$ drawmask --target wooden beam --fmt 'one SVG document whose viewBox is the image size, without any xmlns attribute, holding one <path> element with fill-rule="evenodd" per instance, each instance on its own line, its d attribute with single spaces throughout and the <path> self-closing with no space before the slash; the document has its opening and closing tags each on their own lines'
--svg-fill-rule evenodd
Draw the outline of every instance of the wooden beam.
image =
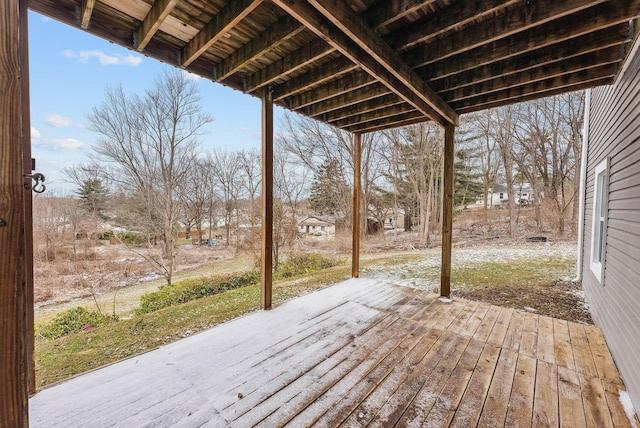
<svg viewBox="0 0 640 428">
<path fill-rule="evenodd" d="M 246 81 L 247 85 L 246 92 L 251 93 L 261 88 L 287 76 L 332 53 L 336 50 L 321 39 L 316 39 L 307 45 L 303 46 L 255 73 L 248 76 Z"/>
<path fill-rule="evenodd" d="M 33 232 L 33 202 L 31 190 L 24 189 L 24 215 L 25 219 L 24 228 L 25 274 L 25 297 L 24 301 L 26 350 L 28 373 L 28 393 L 33 396 L 36 392 L 35 365 L 34 308 L 34 281 L 33 258 L 34 253 Z M 23 174 L 32 174 L 31 130 L 30 117 L 30 97 L 28 23 L 28 0 L 21 0 L 20 7 L 20 38 L 22 42 L 20 52 L 21 69 L 22 117 L 22 138 Z"/>
<path fill-rule="evenodd" d="M 340 1 L 327 0 L 330 4 L 331 10 L 323 7 L 314 0 L 308 2 L 304 0 L 273 0 L 277 5 L 292 15 L 318 36 L 334 47 L 342 54 L 348 58 L 387 87 L 413 105 L 427 117 L 441 123 L 448 121 L 458 121 L 457 114 L 426 86 L 423 81 L 402 62 L 397 55 L 389 46 L 385 44 L 375 32 L 363 24 L 359 17 Z M 329 22 L 316 10 L 312 8 L 310 4 L 333 19 L 334 22 Z M 331 13 L 341 14 L 349 19 L 339 19 Z M 361 39 L 368 36 L 366 40 Z"/>
<path fill-rule="evenodd" d="M 441 274 L 441 282 L 440 293 L 442 297 L 450 298 L 452 247 L 452 233 L 454 176 L 454 139 L 455 127 L 450 124 L 445 124 L 444 152 L 443 185 L 442 218 L 442 251 Z"/>
<path fill-rule="evenodd" d="M 606 65 L 576 72 L 571 72 L 548 79 L 542 80 L 532 83 L 512 87 L 487 94 L 482 94 L 463 99 L 454 103 L 459 109 L 463 110 L 472 107 L 475 109 L 479 106 L 499 102 L 507 104 L 521 101 L 522 97 L 526 96 L 530 96 L 557 88 L 561 88 L 575 85 L 580 83 L 614 77 L 616 70 L 614 66 Z"/>
<path fill-rule="evenodd" d="M 144 49 L 155 34 L 159 29 L 165 20 L 172 12 L 179 0 L 156 0 L 150 10 L 147 14 L 137 33 L 136 49 L 139 51 L 143 51 Z"/>
<path fill-rule="evenodd" d="M 81 23 L 80 25 L 82 29 L 87 30 L 89 26 L 96 0 L 82 0 L 81 11 Z"/>
<path fill-rule="evenodd" d="M 447 121 L 454 124 L 458 124 L 458 114 L 449 106 L 432 90 L 424 82 L 377 33 L 363 22 L 343 0 L 308 0 L 308 2 L 324 15 L 327 19 L 368 54 L 374 62 L 370 67 L 366 66 L 367 58 L 359 58 L 363 64 L 362 68 L 404 98 L 427 116 L 439 122 Z M 359 57 L 357 50 L 337 40 L 333 40 L 334 43 L 342 45 L 345 55 L 353 55 Z M 303 12 L 304 8 L 299 6 L 301 0 L 285 0 L 291 4 L 296 4 L 298 11 Z M 402 88 L 398 88 L 398 81 L 410 92 L 404 92 Z M 386 73 L 379 69 L 378 65 L 384 68 Z"/>
<path fill-rule="evenodd" d="M 360 133 L 371 132 L 371 129 L 380 129 L 401 126 L 406 123 L 412 121 L 419 122 L 423 122 L 427 120 L 421 113 L 414 110 L 410 112 L 396 115 L 389 117 L 369 121 L 355 125 L 344 127 L 343 129 L 350 132 Z"/>
<path fill-rule="evenodd" d="M 584 56 L 586 64 L 591 55 L 601 56 L 606 55 L 609 50 L 619 50 L 621 45 L 628 37 L 628 24 L 625 23 L 576 38 L 569 43 L 562 42 L 525 52 L 520 55 L 478 66 L 477 62 L 470 64 L 460 64 L 460 72 L 453 74 L 442 63 L 442 67 L 435 67 L 434 71 L 449 75 L 445 77 L 438 77 L 432 74 L 432 69 L 428 68 L 430 76 L 424 75 L 423 78 L 430 78 L 429 84 L 435 91 L 453 90 L 474 83 L 478 83 L 514 73 L 522 72 L 559 61 L 567 60 Z"/>
<path fill-rule="evenodd" d="M 511 11 L 500 19 L 492 19 L 489 25 L 482 23 L 422 45 L 405 53 L 402 58 L 414 69 L 428 65 L 432 68 L 438 68 L 436 63 L 458 54 L 465 63 L 479 65 L 501 59 L 579 36 L 627 21 L 636 15 L 640 6 L 640 0 L 612 0 L 603 4 L 592 5 L 602 0 L 594 0 L 587 2 L 531 2 L 531 17 L 523 16 L 521 11 Z M 584 11 L 585 6 L 592 6 Z M 462 71 L 458 66 L 456 71 Z"/>
<path fill-rule="evenodd" d="M 400 127 L 419 123 L 423 123 L 427 121 L 424 117 L 419 117 L 403 120 L 401 120 L 375 125 L 372 123 L 366 124 L 369 126 L 362 127 L 361 132 L 363 133 L 367 133 L 385 130 L 387 129 Z M 348 127 L 343 129 L 346 131 L 349 131 Z"/>
<path fill-rule="evenodd" d="M 334 110 L 352 105 L 388 94 L 391 92 L 387 87 L 380 85 L 370 85 L 366 91 L 356 91 L 348 92 L 333 98 L 311 105 L 299 111 L 312 117 L 316 117 Z"/>
<path fill-rule="evenodd" d="M 405 102 L 400 103 L 402 104 L 397 104 L 364 113 L 358 114 L 342 119 L 336 121 L 331 124 L 339 128 L 356 125 L 361 125 L 369 122 L 387 118 L 411 112 L 417 113 L 413 107 Z"/>
<path fill-rule="evenodd" d="M 565 75 L 569 75 L 597 68 L 604 70 L 613 64 L 621 61 L 619 47 L 610 48 L 608 54 L 597 57 L 595 62 L 592 53 L 586 54 L 581 62 L 579 57 L 571 61 L 561 61 L 541 66 L 524 72 L 516 73 L 479 83 L 469 85 L 452 90 L 442 92 L 442 96 L 451 103 L 464 100 L 466 98 L 482 96 L 487 96 L 488 94 L 502 90 L 546 80 Z"/>
<path fill-rule="evenodd" d="M 28 351 L 25 306 L 25 227 L 23 161 L 23 127 L 27 119 L 22 117 L 24 109 L 21 77 L 25 74 L 21 60 L 25 56 L 26 42 L 20 31 L 25 28 L 21 22 L 27 2 L 22 0 L 3 0 L 0 4 L 0 102 L 3 107 L 0 111 L 0 196 L 0 302 L 0 425 L 8 427 L 28 427 Z"/>
<path fill-rule="evenodd" d="M 606 76 L 602 78 L 596 78 L 572 84 L 568 84 L 560 86 L 552 87 L 546 90 L 522 95 L 514 98 L 504 99 L 499 99 L 461 109 L 461 114 L 473 112 L 486 109 L 500 107 L 506 105 L 533 100 L 571 92 L 580 91 L 600 86 L 608 85 L 612 83 L 615 76 Z"/>
<path fill-rule="evenodd" d="M 291 109 L 296 110 L 325 100 L 330 99 L 345 93 L 359 90 L 367 86 L 379 83 L 373 78 L 365 73 L 352 73 L 323 85 L 299 94 L 286 98 L 284 101 Z"/>
<path fill-rule="evenodd" d="M 336 78 L 342 75 L 358 69 L 360 67 L 345 57 L 339 57 L 305 73 L 302 75 L 286 81 L 274 88 L 274 101 L 278 101 L 289 96 L 320 85 Z M 366 73 L 361 73 L 367 76 L 370 76 Z"/>
<path fill-rule="evenodd" d="M 323 120 L 329 123 L 342 119 L 365 113 L 383 108 L 405 103 L 403 99 L 399 98 L 395 93 L 391 93 L 370 100 L 329 112 L 322 116 Z"/>
<path fill-rule="evenodd" d="M 261 309 L 269 309 L 272 307 L 272 283 L 273 261 L 273 104 L 271 88 L 267 87 L 263 89 L 262 104 L 262 200 L 261 253 Z"/>
<path fill-rule="evenodd" d="M 353 203 L 352 249 L 352 278 L 359 278 L 360 239 L 361 231 L 361 158 L 362 142 L 360 133 L 355 133 L 353 136 L 353 156 L 354 166 Z"/>
<path fill-rule="evenodd" d="M 222 61 L 218 66 L 217 76 L 216 77 L 218 81 L 223 81 L 249 63 L 275 47 L 283 41 L 296 35 L 304 30 L 305 28 L 287 14 L 272 26 L 251 40 Z"/>
<path fill-rule="evenodd" d="M 394 1 L 387 1 L 379 2 L 364 13 L 365 20 L 371 27 L 376 28 L 384 27 L 416 13 L 434 3 L 436 0 L 396 0 Z"/>
<path fill-rule="evenodd" d="M 260 0 L 231 0 L 228 4 L 221 9 L 202 29 L 184 48 L 182 54 L 182 66 L 187 67 L 196 59 L 241 21 L 263 2 Z"/>
</svg>

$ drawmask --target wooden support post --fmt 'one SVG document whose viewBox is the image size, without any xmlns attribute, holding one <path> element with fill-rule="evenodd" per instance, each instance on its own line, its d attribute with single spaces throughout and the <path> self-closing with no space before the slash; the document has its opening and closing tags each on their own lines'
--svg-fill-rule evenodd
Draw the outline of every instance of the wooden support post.
<svg viewBox="0 0 640 428">
<path fill-rule="evenodd" d="M 445 127 L 444 156 L 443 179 L 442 236 L 442 251 L 441 274 L 441 297 L 450 298 L 451 261 L 452 255 L 452 228 L 453 206 L 454 157 L 454 136 L 455 128 L 453 124 L 447 123 Z"/>
<path fill-rule="evenodd" d="M 356 132 L 353 136 L 353 150 L 354 172 L 353 199 L 353 216 L 352 239 L 352 278 L 359 278 L 360 237 L 361 215 L 361 203 L 360 199 L 361 193 L 361 134 Z"/>
<path fill-rule="evenodd" d="M 263 88 L 262 107 L 262 203 L 261 250 L 261 309 L 270 309 L 272 305 L 272 289 L 273 255 L 272 249 L 273 245 L 273 103 L 271 86 Z"/>
<path fill-rule="evenodd" d="M 34 317 L 33 246 L 33 202 L 31 189 L 25 189 L 24 194 L 25 228 L 25 296 L 26 332 L 28 363 L 29 394 L 33 396 L 36 392 L 35 369 Z M 23 162 L 24 174 L 32 174 L 31 134 L 30 129 L 30 103 L 29 70 L 28 29 L 28 0 L 21 0 L 20 17 L 20 37 L 22 41 L 21 54 L 22 113 L 22 134 Z"/>
<path fill-rule="evenodd" d="M 19 0 L 3 0 L 0 4 L 0 106 L 0 200 L 0 426 L 15 427 L 28 427 L 28 368 L 25 290 L 25 228 L 23 158 L 23 112 L 28 110 L 23 107 L 24 98 L 21 78 L 28 75 L 28 71 L 22 70 L 23 49 L 27 48 L 21 30 L 26 29 L 21 24 L 25 11 L 26 2 Z"/>
</svg>

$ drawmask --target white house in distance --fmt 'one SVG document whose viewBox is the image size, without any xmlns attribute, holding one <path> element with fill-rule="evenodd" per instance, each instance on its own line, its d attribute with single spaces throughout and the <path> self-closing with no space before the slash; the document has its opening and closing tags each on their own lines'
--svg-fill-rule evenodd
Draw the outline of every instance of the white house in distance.
<svg viewBox="0 0 640 428">
<path fill-rule="evenodd" d="M 508 202 L 507 184 L 499 184 L 490 189 L 487 199 L 487 204 L 490 208 L 495 207 L 500 207 Z M 516 203 L 522 205 L 528 205 L 532 204 L 534 199 L 533 190 L 529 183 L 519 183 L 514 185 L 514 191 L 516 195 Z"/>
<path fill-rule="evenodd" d="M 335 234 L 335 218 L 331 216 L 309 216 L 298 222 L 298 232 L 302 234 L 313 235 L 321 235 L 326 236 Z"/>
</svg>

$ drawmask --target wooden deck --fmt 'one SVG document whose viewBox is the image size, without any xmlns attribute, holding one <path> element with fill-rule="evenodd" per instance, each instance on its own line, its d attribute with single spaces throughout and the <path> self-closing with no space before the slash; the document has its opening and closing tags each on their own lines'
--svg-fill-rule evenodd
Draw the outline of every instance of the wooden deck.
<svg viewBox="0 0 640 428">
<path fill-rule="evenodd" d="M 352 280 L 283 304 L 271 311 L 255 313 L 137 357 L 94 371 L 38 393 L 30 402 L 31 426 L 61 427 L 144 426 L 265 426 L 420 426 L 441 427 L 551 426 L 630 427 L 618 396 L 623 385 L 599 329 L 481 303 L 456 299 L 451 303 L 440 302 L 435 295 L 408 288 L 362 279 Z"/>
</svg>

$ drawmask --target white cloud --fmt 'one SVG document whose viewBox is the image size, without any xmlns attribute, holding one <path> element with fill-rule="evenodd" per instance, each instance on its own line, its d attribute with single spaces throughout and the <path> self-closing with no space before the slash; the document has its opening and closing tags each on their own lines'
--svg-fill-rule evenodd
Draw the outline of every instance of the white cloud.
<svg viewBox="0 0 640 428">
<path fill-rule="evenodd" d="M 186 70 L 181 70 L 182 75 L 187 79 L 194 81 L 197 81 L 202 78 L 201 77 Z"/>
<path fill-rule="evenodd" d="M 70 119 L 66 117 L 56 114 L 47 114 L 44 119 L 44 121 L 47 125 L 58 128 L 83 127 L 77 124 L 76 124 Z"/>
<path fill-rule="evenodd" d="M 74 150 L 90 146 L 88 144 L 73 138 L 52 139 L 42 138 L 40 136 L 36 137 L 32 137 L 32 144 L 41 148 L 46 149 L 61 149 Z"/>
<path fill-rule="evenodd" d="M 83 63 L 87 63 L 93 58 L 97 59 L 100 65 L 110 66 L 111 65 L 117 65 L 138 66 L 143 60 L 141 56 L 130 54 L 126 55 L 118 54 L 109 55 L 99 50 L 84 50 L 77 52 L 72 50 L 63 50 L 63 56 L 70 59 L 74 59 L 78 62 Z"/>
<path fill-rule="evenodd" d="M 41 136 L 40 132 L 35 128 L 33 127 L 31 127 L 31 138 L 34 139 L 39 139 Z"/>
</svg>

